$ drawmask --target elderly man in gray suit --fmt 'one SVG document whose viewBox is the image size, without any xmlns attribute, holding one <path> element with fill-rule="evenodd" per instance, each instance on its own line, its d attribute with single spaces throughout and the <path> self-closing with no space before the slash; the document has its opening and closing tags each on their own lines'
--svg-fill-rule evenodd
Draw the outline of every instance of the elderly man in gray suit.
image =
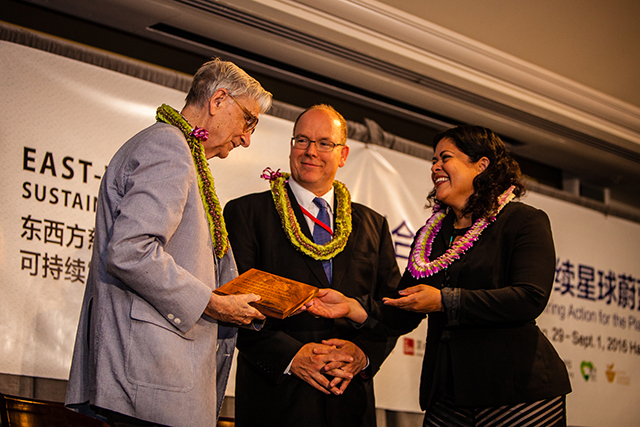
<svg viewBox="0 0 640 427">
<path fill-rule="evenodd" d="M 248 304 L 259 299 L 257 295 L 219 296 L 211 292 L 238 274 L 207 161 L 213 157 L 225 158 L 234 147 L 248 147 L 260 114 L 271 106 L 271 95 L 255 80 L 234 64 L 216 59 L 203 65 L 195 75 L 181 113 L 164 104 L 158 109 L 155 124 L 140 132 L 123 145 L 113 157 L 101 182 L 96 218 L 94 247 L 75 345 L 66 400 L 67 406 L 105 420 L 113 426 L 138 425 L 215 426 L 227 382 L 235 341 L 236 325 L 246 325 L 265 316 Z"/>
</svg>

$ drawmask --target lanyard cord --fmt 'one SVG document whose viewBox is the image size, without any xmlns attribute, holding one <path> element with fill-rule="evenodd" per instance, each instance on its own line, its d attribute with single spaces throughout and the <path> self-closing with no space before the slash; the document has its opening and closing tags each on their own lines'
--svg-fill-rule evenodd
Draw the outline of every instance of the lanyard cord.
<svg viewBox="0 0 640 427">
<path fill-rule="evenodd" d="M 319 220 L 314 216 L 307 210 L 302 206 L 300 205 L 302 212 L 314 222 L 326 230 L 333 238 L 333 232 L 330 227 L 326 224 Z"/>
</svg>

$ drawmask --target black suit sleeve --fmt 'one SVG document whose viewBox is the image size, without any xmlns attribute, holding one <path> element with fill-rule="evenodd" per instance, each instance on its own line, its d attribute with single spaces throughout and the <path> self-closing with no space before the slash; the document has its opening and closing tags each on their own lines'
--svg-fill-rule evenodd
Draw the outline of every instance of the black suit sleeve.
<svg viewBox="0 0 640 427">
<path fill-rule="evenodd" d="M 391 237 L 387 220 L 384 217 L 380 223 L 380 227 L 375 231 L 379 237 L 379 246 L 376 253 L 369 254 L 373 259 L 377 254 L 377 266 L 376 277 L 374 287 L 363 299 L 370 302 L 373 301 L 380 301 L 384 297 L 393 297 L 397 296 L 397 287 L 400 277 L 393 244 Z M 397 335 L 390 334 L 385 336 L 369 331 L 364 331 L 352 340 L 366 355 L 369 359 L 370 364 L 367 370 L 367 374 L 372 376 L 377 372 L 386 358 L 394 348 L 397 340 Z"/>
<path fill-rule="evenodd" d="M 426 318 L 426 314 L 404 310 L 396 307 L 386 305 L 380 300 L 374 300 L 367 297 L 358 297 L 356 299 L 368 313 L 370 318 L 367 321 L 367 326 L 371 328 L 376 334 L 396 338 L 412 331 L 419 326 L 422 320 Z M 399 290 L 419 284 L 417 280 L 413 278 L 408 270 L 405 271 L 397 288 Z M 392 298 L 398 298 L 399 296 L 396 291 Z"/>
<path fill-rule="evenodd" d="M 256 266 L 259 249 L 255 235 L 250 228 L 245 213 L 246 211 L 242 209 L 239 203 L 232 201 L 225 206 L 223 214 L 227 228 L 230 230 L 229 236 L 239 274 L 243 273 Z"/>
<path fill-rule="evenodd" d="M 549 219 L 543 211 L 535 209 L 521 210 L 504 218 L 506 225 L 486 234 L 495 245 L 481 257 L 475 256 L 477 262 L 471 265 L 466 274 L 460 274 L 457 284 L 452 282 L 452 287 L 461 287 L 459 318 L 459 325 L 489 325 L 498 323 L 521 322 L 533 321 L 543 312 L 551 293 L 555 271 L 555 252 Z M 488 266 L 493 266 L 491 281 L 483 279 Z M 502 232 L 500 238 L 495 237 L 496 231 Z M 474 271 L 475 266 L 479 267 Z"/>
</svg>

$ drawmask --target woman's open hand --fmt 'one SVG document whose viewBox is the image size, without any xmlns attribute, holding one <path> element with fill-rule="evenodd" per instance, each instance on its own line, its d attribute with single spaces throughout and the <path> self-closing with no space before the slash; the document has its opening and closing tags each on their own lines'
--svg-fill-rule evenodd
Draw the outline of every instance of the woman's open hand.
<svg viewBox="0 0 640 427">
<path fill-rule="evenodd" d="M 382 298 L 385 305 L 393 306 L 404 310 L 425 313 L 443 311 L 441 291 L 439 289 L 426 285 L 416 285 L 399 291 L 400 297 L 395 299 L 389 298 Z"/>
</svg>

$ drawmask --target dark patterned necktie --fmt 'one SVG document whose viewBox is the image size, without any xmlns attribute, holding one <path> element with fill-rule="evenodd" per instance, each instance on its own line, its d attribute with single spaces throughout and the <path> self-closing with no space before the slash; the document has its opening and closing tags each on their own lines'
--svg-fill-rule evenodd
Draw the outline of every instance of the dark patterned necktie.
<svg viewBox="0 0 640 427">
<path fill-rule="evenodd" d="M 313 201 L 319 209 L 317 219 L 329 227 L 330 227 L 330 220 L 327 203 L 323 198 L 316 197 Z M 313 237 L 315 243 L 321 245 L 328 243 L 332 237 L 328 231 L 318 224 L 314 224 Z M 321 261 L 328 280 L 331 284 L 331 277 L 332 273 L 331 260 Z"/>
</svg>

